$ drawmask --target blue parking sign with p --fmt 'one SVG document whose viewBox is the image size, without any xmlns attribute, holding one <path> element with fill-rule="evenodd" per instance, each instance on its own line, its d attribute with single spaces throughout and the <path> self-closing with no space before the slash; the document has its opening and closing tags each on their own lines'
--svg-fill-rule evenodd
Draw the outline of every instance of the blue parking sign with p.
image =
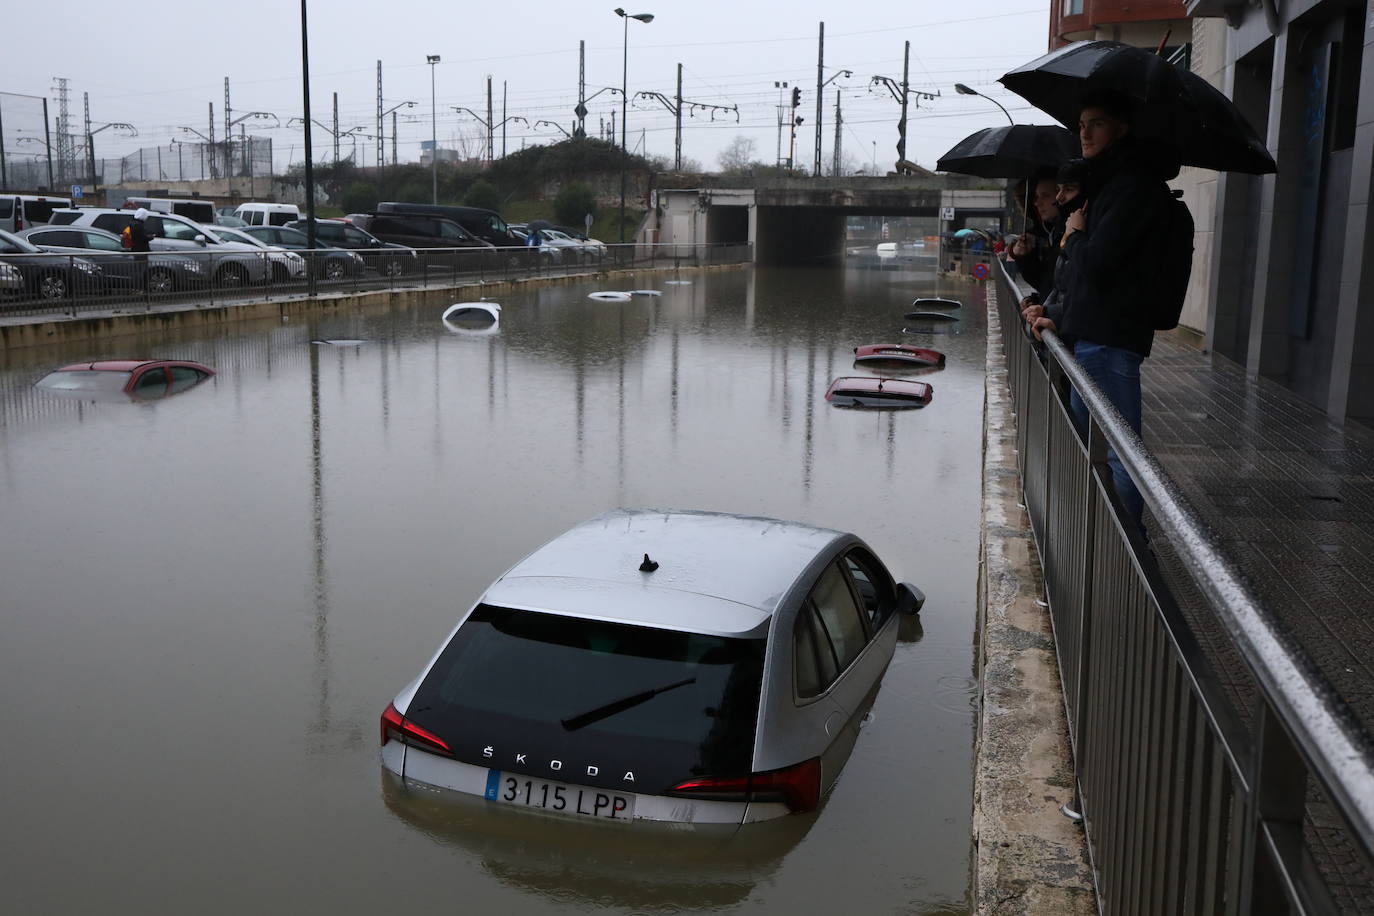
<svg viewBox="0 0 1374 916">
<path fill-rule="evenodd" d="M 71 188 L 71 197 L 74 199 L 81 199 L 83 196 L 83 187 L 80 185 L 73 185 Z"/>
</svg>

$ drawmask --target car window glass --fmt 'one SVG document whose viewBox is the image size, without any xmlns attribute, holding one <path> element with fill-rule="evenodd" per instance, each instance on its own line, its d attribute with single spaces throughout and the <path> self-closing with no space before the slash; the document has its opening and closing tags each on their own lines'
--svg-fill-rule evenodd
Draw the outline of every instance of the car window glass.
<svg viewBox="0 0 1374 916">
<path fill-rule="evenodd" d="M 279 229 L 273 230 L 276 239 L 282 243 L 303 246 L 307 245 L 308 239 L 305 234 L 294 229 L 284 227 Z"/>
<path fill-rule="evenodd" d="M 274 212 L 269 215 L 269 223 L 273 225 L 281 225 L 295 218 L 294 214 L 287 212 Z"/>
<path fill-rule="evenodd" d="M 468 234 L 455 224 L 443 221 L 438 221 L 437 223 L 441 237 L 446 238 L 464 240 L 468 239 Z"/>
<path fill-rule="evenodd" d="M 106 213 L 97 215 L 91 224 L 95 227 L 118 234 L 133 221 L 133 213 L 124 213 Z"/>
<path fill-rule="evenodd" d="M 7 219 L 11 218 L 13 214 L 14 202 L 14 198 L 0 198 L 0 219 Z"/>
<path fill-rule="evenodd" d="M 804 604 L 796 622 L 794 634 L 794 656 L 796 689 L 798 697 L 807 698 L 817 696 L 825 691 L 833 681 L 838 672 L 835 656 L 830 640 L 821 627 L 813 604 L 808 600 Z"/>
<path fill-rule="evenodd" d="M 122 243 L 117 239 L 93 232 L 84 232 L 79 234 L 82 240 L 80 246 L 94 249 L 116 251 L 122 250 Z"/>
<path fill-rule="evenodd" d="M 892 612 L 895 607 L 895 595 L 891 581 L 874 558 L 865 551 L 854 549 L 844 556 L 843 563 L 849 573 L 859 595 L 861 604 L 872 628 L 876 629 Z"/>
<path fill-rule="evenodd" d="M 83 242 L 81 234 L 68 230 L 55 230 L 33 233 L 27 236 L 28 240 L 36 245 L 45 246 L 82 247 Z"/>
<path fill-rule="evenodd" d="M 134 390 L 146 394 L 157 389 L 165 389 L 167 382 L 166 373 L 163 368 L 159 367 L 145 371 L 141 374 L 135 383 Z"/>
<path fill-rule="evenodd" d="M 24 201 L 23 206 L 24 214 L 30 222 L 48 222 L 54 209 L 70 207 L 70 202 L 63 200 L 40 200 L 36 201 Z"/>
<path fill-rule="evenodd" d="M 347 241 L 356 245 L 363 246 L 370 245 L 372 237 L 358 229 L 346 227 L 344 236 Z M 337 236 L 333 236 L 332 239 L 337 239 Z"/>
<path fill-rule="evenodd" d="M 342 240 L 345 236 L 344 227 L 332 224 L 316 224 L 316 237 L 319 239 L 326 239 L 332 241 Z"/>
<path fill-rule="evenodd" d="M 826 569 L 811 594 L 819 619 L 835 650 L 837 662 L 841 670 L 847 667 L 862 650 L 866 641 L 864 626 L 859 611 L 844 575 L 837 564 L 830 564 Z"/>
<path fill-rule="evenodd" d="M 198 370 L 183 366 L 170 366 L 171 382 L 168 393 L 176 393 L 192 387 L 201 381 L 206 376 Z"/>
</svg>

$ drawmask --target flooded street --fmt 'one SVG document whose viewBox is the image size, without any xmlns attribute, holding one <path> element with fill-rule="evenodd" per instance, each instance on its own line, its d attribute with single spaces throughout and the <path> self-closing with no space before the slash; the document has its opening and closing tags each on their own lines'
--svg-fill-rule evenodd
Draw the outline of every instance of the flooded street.
<svg viewBox="0 0 1374 916">
<path fill-rule="evenodd" d="M 650 911 L 954 913 L 967 911 L 985 324 L 982 290 L 912 271 L 742 269 L 624 277 L 510 294 L 495 333 L 456 333 L 439 322 L 440 308 L 360 311 L 304 321 L 232 324 L 219 331 L 116 338 L 107 345 L 11 351 L 0 365 L 0 728 L 7 737 L 1 808 L 7 899 L 22 912 L 383 912 L 400 907 L 525 913 Z M 749 826 L 727 837 L 559 820 L 471 799 L 412 793 L 384 776 L 378 760 L 378 717 L 489 583 L 532 549 L 587 517 L 618 506 L 705 509 L 781 517 L 857 532 L 895 573 L 927 593 L 919 626 L 907 626 L 852 758 L 820 812 Z M 156 402 L 85 403 L 34 391 L 30 384 L 55 364 L 148 356 L 195 359 L 218 370 L 207 383 Z M 919 411 L 834 409 L 822 396 L 834 376 L 872 374 L 851 362 L 856 345 L 905 342 L 944 351 L 947 368 L 915 376 L 935 387 L 932 405 Z M 961 320 L 902 334 L 911 299 L 939 292 L 964 301 Z M 639 287 L 662 290 L 661 298 L 589 301 L 589 291 Z"/>
</svg>

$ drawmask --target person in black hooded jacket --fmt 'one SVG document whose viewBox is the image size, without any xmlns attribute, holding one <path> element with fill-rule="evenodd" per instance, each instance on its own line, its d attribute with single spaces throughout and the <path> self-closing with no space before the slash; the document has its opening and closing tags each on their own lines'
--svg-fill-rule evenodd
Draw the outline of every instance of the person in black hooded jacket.
<svg viewBox="0 0 1374 916">
<path fill-rule="evenodd" d="M 1157 217 L 1168 203 L 1167 179 L 1178 175 L 1178 155 L 1171 150 L 1130 136 L 1130 102 L 1120 94 L 1108 93 L 1086 97 L 1080 115 L 1080 144 L 1088 164 L 1087 203 L 1066 219 L 1059 277 L 1065 307 L 1059 317 L 1038 317 L 1032 327 L 1056 329 L 1073 346 L 1075 359 L 1137 434 L 1141 432 L 1140 364 L 1151 352 L 1154 331 L 1146 317 L 1158 288 L 1158 267 L 1141 256 L 1148 233 L 1161 222 Z M 1128 517 L 1139 527 L 1144 502 L 1114 451 L 1108 457 L 1116 493 Z M 1070 402 L 1081 429 L 1087 429 L 1088 409 L 1075 390 Z"/>
</svg>

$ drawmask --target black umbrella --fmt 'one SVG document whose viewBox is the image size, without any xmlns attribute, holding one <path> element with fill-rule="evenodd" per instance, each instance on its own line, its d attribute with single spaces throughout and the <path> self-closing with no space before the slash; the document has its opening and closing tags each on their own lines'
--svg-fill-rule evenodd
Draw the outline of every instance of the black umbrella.
<svg viewBox="0 0 1374 916">
<path fill-rule="evenodd" d="M 552 229 L 554 225 L 550 222 L 542 219 L 536 219 L 528 222 L 527 227 L 532 230 L 536 230 Z"/>
<path fill-rule="evenodd" d="M 1262 174 L 1276 172 L 1276 164 L 1263 143 L 1232 101 L 1199 76 L 1173 65 L 1150 50 L 1111 41 L 1086 41 L 1073 43 L 1006 73 L 999 82 L 1067 126 L 1076 128 L 1083 99 L 1089 93 L 1107 90 L 1121 93 L 1134 102 L 1132 131 L 1136 136 L 1164 141 L 1177 151 L 1183 164 L 1220 170 Z"/>
<path fill-rule="evenodd" d="M 981 129 L 960 141 L 939 159 L 936 170 L 993 178 L 1030 178 L 1043 168 L 1056 168 L 1068 160 L 1082 155 L 1076 134 L 1058 125 L 1008 125 Z"/>
</svg>

